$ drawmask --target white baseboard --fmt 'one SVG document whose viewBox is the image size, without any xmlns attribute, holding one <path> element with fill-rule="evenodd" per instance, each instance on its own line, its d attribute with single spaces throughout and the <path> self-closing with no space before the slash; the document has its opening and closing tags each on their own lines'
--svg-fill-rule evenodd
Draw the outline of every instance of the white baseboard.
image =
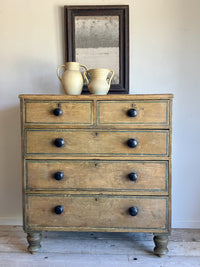
<svg viewBox="0 0 200 267">
<path fill-rule="evenodd" d="M 200 222 L 199 220 L 191 221 L 179 220 L 175 220 L 177 221 L 173 221 L 172 224 L 172 228 L 189 228 L 196 229 L 200 229 Z"/>
<path fill-rule="evenodd" d="M 24 224 L 22 222 L 22 218 L 20 217 L 21 218 L 13 217 L 0 217 L 0 225 L 20 225 Z"/>
</svg>

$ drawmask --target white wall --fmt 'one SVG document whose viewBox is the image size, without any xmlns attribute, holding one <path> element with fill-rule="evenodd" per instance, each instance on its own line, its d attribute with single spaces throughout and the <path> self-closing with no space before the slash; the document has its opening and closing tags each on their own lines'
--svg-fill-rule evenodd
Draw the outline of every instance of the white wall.
<svg viewBox="0 0 200 267">
<path fill-rule="evenodd" d="M 1 2 L 0 9 L 0 172 L 0 224 L 21 224 L 22 207 L 21 194 L 20 136 L 20 127 L 18 94 L 27 93 L 61 94 L 62 90 L 56 76 L 56 67 L 63 63 L 63 13 L 62 6 L 69 4 L 85 5 L 90 4 L 130 4 L 130 83 L 131 93 L 174 93 L 173 124 L 173 200 L 172 213 L 173 227 L 193 227 L 200 228 L 200 211 L 199 207 L 200 199 L 199 188 L 200 190 L 199 153 L 200 149 L 199 140 L 200 125 L 199 120 L 200 74 L 200 0 L 128 0 L 124 1 L 110 0 L 71 1 L 63 0 L 6 0 Z"/>
</svg>

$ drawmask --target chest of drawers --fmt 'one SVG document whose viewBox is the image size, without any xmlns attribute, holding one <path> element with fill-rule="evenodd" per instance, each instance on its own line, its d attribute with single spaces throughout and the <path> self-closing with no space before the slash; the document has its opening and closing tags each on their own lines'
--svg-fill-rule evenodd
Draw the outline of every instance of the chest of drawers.
<svg viewBox="0 0 200 267">
<path fill-rule="evenodd" d="M 23 173 L 23 224 L 29 244 L 28 250 L 32 253 L 36 253 L 40 249 L 41 231 L 83 231 L 148 232 L 153 233 L 155 245 L 154 253 L 161 256 L 167 253 L 168 234 L 170 233 L 171 209 L 171 117 L 172 95 L 122 95 L 90 96 L 28 95 L 20 95 L 21 111 Z"/>
</svg>

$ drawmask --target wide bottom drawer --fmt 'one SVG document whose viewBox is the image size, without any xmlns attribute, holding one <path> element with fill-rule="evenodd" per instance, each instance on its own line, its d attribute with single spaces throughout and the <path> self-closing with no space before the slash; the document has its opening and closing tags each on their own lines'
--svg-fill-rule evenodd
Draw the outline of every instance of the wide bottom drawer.
<svg viewBox="0 0 200 267">
<path fill-rule="evenodd" d="M 128 229 L 166 229 L 168 218 L 168 197 L 138 197 L 116 196 L 103 196 L 95 195 L 97 196 L 85 195 L 62 196 L 54 195 L 50 196 L 44 195 L 29 195 L 27 199 L 27 221 L 28 227 L 70 227 L 85 228 L 85 230 L 93 229 L 112 228 L 121 229 L 119 228 Z"/>
</svg>

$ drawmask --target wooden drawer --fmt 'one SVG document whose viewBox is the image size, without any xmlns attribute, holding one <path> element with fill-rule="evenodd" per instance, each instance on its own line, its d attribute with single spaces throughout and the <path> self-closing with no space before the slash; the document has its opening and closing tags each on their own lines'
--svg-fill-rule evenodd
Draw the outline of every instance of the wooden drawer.
<svg viewBox="0 0 200 267">
<path fill-rule="evenodd" d="M 151 100 L 147 101 L 99 101 L 97 107 L 98 105 L 98 124 L 101 125 L 124 126 L 129 127 L 127 126 L 142 127 L 146 127 L 150 126 L 157 127 L 165 126 L 165 127 L 169 125 L 169 101 L 165 100 Z M 137 115 L 134 117 L 129 117 L 127 113 L 129 109 L 134 109 L 137 111 Z"/>
<path fill-rule="evenodd" d="M 69 125 L 73 124 L 75 126 L 81 124 L 88 125 L 93 124 L 93 108 L 92 101 L 63 101 L 65 102 L 59 101 L 47 101 L 37 102 L 32 101 L 28 102 L 28 100 L 25 104 L 25 123 L 36 124 L 64 124 Z M 62 111 L 62 115 L 58 116 L 54 115 L 54 111 L 57 107 Z"/>
<path fill-rule="evenodd" d="M 85 190 L 93 191 L 120 191 L 128 193 L 132 193 L 138 191 L 142 194 L 150 192 L 159 194 L 163 193 L 167 194 L 168 186 L 168 161 L 158 161 L 160 162 L 152 161 L 98 161 L 92 160 L 88 161 L 80 160 L 76 161 L 64 160 L 61 161 L 27 160 L 26 165 L 27 175 L 26 173 L 27 189 L 41 190 L 42 189 L 58 189 Z M 63 173 L 63 177 L 60 181 L 55 179 L 55 174 L 59 177 L 57 172 Z M 136 180 L 130 178 L 130 173 L 136 173 L 137 175 Z"/>
<path fill-rule="evenodd" d="M 73 228 L 94 229 L 102 228 L 111 229 L 155 229 L 166 229 L 168 218 L 167 208 L 168 204 L 167 197 L 147 197 L 107 196 L 84 196 L 80 195 L 66 196 L 59 196 L 33 195 L 28 197 L 27 203 L 28 215 L 27 221 L 30 227 L 60 227 Z M 137 216 L 131 216 L 129 213 L 129 207 L 136 207 L 138 211 Z M 59 205 L 63 207 L 63 212 L 59 215 L 55 213 L 55 207 Z"/>
<path fill-rule="evenodd" d="M 156 130 L 120 131 L 110 130 L 112 131 L 92 130 L 29 130 L 31 129 L 25 131 L 25 154 L 35 154 L 46 155 L 50 154 L 70 156 L 76 155 L 83 156 L 101 156 L 105 155 L 112 156 L 114 155 L 123 156 L 133 155 L 138 156 L 168 156 L 168 144 L 169 138 L 167 130 L 160 131 Z M 133 139 L 137 140 L 138 145 L 134 148 L 130 148 L 127 144 L 128 139 Z M 62 147 L 56 147 L 54 143 L 57 138 L 62 138 L 65 143 Z"/>
</svg>

